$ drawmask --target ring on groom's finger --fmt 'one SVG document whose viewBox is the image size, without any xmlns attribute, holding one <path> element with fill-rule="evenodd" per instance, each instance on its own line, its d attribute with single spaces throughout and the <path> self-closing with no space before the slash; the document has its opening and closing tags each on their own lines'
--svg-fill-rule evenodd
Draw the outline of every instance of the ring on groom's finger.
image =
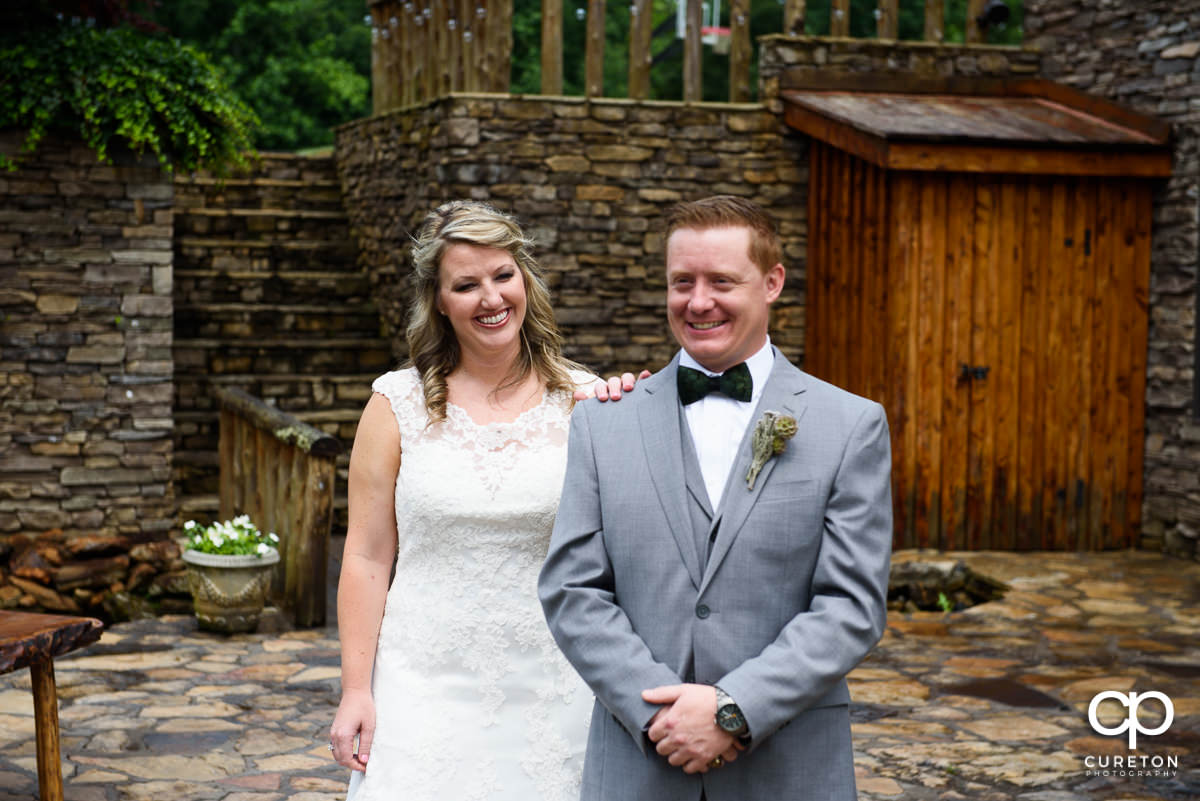
<svg viewBox="0 0 1200 801">
<path fill-rule="evenodd" d="M 719 754 L 709 762 L 709 767 L 714 768 L 719 768 L 723 766 L 724 762 L 723 758 Z"/>
</svg>

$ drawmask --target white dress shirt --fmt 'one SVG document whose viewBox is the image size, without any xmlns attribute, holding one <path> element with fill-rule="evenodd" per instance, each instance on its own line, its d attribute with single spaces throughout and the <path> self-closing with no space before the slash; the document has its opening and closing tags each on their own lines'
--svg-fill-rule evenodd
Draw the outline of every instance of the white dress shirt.
<svg viewBox="0 0 1200 801">
<path fill-rule="evenodd" d="M 745 402 L 737 401 L 721 393 L 713 392 L 683 408 L 698 459 L 710 504 L 714 512 L 719 508 L 729 473 L 736 459 L 737 451 L 773 366 L 773 350 L 768 337 L 763 347 L 746 361 L 753 383 L 751 401 Z M 684 350 L 680 356 L 679 366 L 693 368 L 710 376 L 719 375 L 703 367 Z"/>
</svg>

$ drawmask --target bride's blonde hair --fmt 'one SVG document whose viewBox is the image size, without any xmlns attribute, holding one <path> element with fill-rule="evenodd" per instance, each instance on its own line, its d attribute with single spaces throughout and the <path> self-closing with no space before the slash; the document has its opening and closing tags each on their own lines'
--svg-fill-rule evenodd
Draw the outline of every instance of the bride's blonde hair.
<svg viewBox="0 0 1200 801">
<path fill-rule="evenodd" d="M 562 356 L 562 338 L 554 319 L 551 297 L 540 268 L 531 254 L 533 243 L 524 233 L 514 218 L 483 202 L 458 200 L 442 204 L 426 216 L 416 236 L 412 249 L 413 268 L 412 277 L 413 294 L 406 333 L 410 359 L 421 377 L 426 409 L 431 423 L 445 420 L 447 397 L 446 378 L 460 362 L 460 347 L 450 323 L 437 309 L 441 258 L 450 245 L 463 243 L 505 250 L 512 256 L 524 280 L 527 308 L 520 332 L 521 348 L 517 358 L 497 391 L 519 384 L 533 370 L 545 384 L 547 391 L 570 391 L 575 388 L 569 370 L 583 368 Z"/>
</svg>

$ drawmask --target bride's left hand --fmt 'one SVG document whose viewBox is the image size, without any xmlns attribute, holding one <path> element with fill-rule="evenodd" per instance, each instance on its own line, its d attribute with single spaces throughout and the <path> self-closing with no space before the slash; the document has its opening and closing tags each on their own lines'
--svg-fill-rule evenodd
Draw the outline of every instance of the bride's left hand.
<svg viewBox="0 0 1200 801">
<path fill-rule="evenodd" d="M 362 771 L 366 769 L 375 727 L 375 711 L 374 702 L 370 692 L 356 691 L 345 691 L 343 695 L 330 731 L 330 743 L 333 757 L 339 764 L 352 770 Z"/>
<path fill-rule="evenodd" d="M 573 395 L 575 401 L 581 401 L 593 397 L 602 402 L 610 400 L 617 401 L 621 399 L 622 391 L 628 392 L 633 390 L 639 380 L 649 377 L 651 373 L 647 370 L 642 370 L 636 377 L 630 372 L 623 373 L 620 377 L 612 376 L 605 380 L 598 378 L 591 388 L 576 390 Z"/>
</svg>

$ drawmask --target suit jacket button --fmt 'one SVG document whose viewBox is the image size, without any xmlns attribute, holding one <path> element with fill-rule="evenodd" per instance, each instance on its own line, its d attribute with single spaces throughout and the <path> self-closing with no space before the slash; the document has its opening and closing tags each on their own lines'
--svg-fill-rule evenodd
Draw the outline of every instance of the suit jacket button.
<svg viewBox="0 0 1200 801">
<path fill-rule="evenodd" d="M 700 603 L 702 604 L 698 604 L 695 611 L 698 618 L 703 619 L 707 618 L 710 614 L 710 609 L 707 605 Z"/>
</svg>

